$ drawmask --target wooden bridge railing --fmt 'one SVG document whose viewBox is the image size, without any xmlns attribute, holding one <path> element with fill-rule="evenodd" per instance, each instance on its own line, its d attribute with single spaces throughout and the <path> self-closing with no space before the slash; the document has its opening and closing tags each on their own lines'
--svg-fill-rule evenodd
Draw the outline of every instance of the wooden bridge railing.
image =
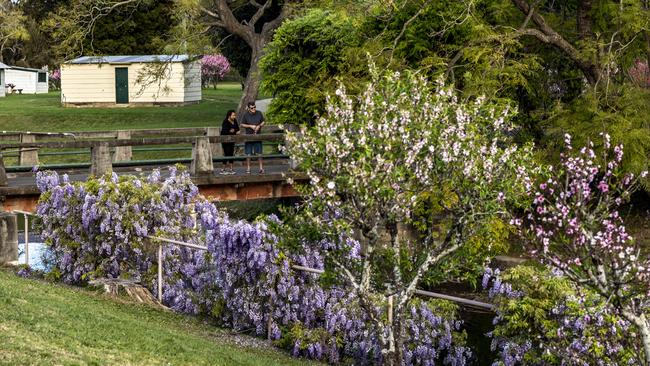
<svg viewBox="0 0 650 366">
<path fill-rule="evenodd" d="M 110 152 L 110 148 L 141 146 L 164 145 L 189 143 L 193 145 L 190 171 L 193 176 L 212 174 L 214 170 L 213 163 L 213 145 L 225 142 L 239 143 L 249 141 L 266 141 L 283 142 L 285 137 L 283 133 L 271 133 L 269 134 L 250 135 L 208 136 L 191 136 L 114 139 L 89 139 L 85 140 L 79 139 L 63 141 L 34 141 L 0 144 L 0 186 L 7 186 L 7 180 L 6 171 L 2 152 L 11 149 L 19 149 L 19 151 L 45 149 L 89 148 L 91 153 L 90 174 L 97 176 L 112 171 L 113 163 Z"/>
<path fill-rule="evenodd" d="M 21 143 L 33 143 L 46 141 L 50 141 L 54 138 L 73 139 L 74 141 L 93 140 L 127 140 L 136 138 L 167 137 L 187 137 L 206 136 L 208 137 L 219 136 L 220 132 L 220 128 L 214 127 L 189 127 L 187 128 L 132 129 L 128 130 L 98 131 L 56 132 L 5 131 L 0 131 L 0 141 L 17 141 Z M 37 147 L 24 147 L 19 149 L 18 160 L 18 165 L 23 166 L 33 166 L 39 164 L 39 152 Z M 113 157 L 113 161 L 131 161 L 133 154 L 132 146 L 120 145 L 115 147 Z M 212 144 L 212 153 L 214 156 L 221 155 L 221 147 L 217 144 Z M 273 134 L 284 132 L 275 126 L 269 126 L 266 130 Z"/>
</svg>

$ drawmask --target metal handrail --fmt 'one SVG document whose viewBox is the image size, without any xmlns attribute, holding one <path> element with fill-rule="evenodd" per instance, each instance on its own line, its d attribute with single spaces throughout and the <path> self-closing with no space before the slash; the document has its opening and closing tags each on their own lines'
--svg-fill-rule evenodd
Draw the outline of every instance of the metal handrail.
<svg viewBox="0 0 650 366">
<path fill-rule="evenodd" d="M 494 305 L 474 300 L 428 291 L 416 289 L 415 294 L 423 296 L 442 299 L 451 301 L 466 305 L 490 310 L 494 310 Z M 207 250 L 209 248 L 195 244 L 183 242 L 175 240 L 152 236 L 147 236 L 147 238 L 151 239 L 202 250 Z M 162 245 L 160 245 L 158 252 L 158 281 L 159 279 L 158 293 L 159 301 L 162 301 Z M 323 274 L 325 270 L 318 269 L 297 265 L 292 265 L 291 268 L 302 271 L 318 274 Z"/>
<path fill-rule="evenodd" d="M 12 210 L 12 213 L 16 214 L 23 214 L 24 218 L 24 224 L 25 257 L 25 264 L 29 266 L 29 221 L 28 217 L 31 216 L 35 216 L 35 214 L 31 212 L 19 210 Z"/>
</svg>

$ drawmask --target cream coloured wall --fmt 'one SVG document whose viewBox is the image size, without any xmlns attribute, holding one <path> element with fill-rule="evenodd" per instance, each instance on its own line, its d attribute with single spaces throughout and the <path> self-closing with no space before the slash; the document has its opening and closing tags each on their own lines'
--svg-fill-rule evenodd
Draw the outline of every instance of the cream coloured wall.
<svg viewBox="0 0 650 366">
<path fill-rule="evenodd" d="M 36 86 L 43 83 L 37 83 L 38 77 L 38 72 L 21 70 L 17 69 L 5 69 L 5 83 L 10 83 L 16 85 L 15 89 L 23 89 L 21 93 L 26 94 L 47 93 L 47 83 L 44 89 Z"/>
<path fill-rule="evenodd" d="M 91 64 L 71 65 L 63 64 L 61 67 L 61 99 L 62 103 L 115 103 L 115 72 L 113 65 L 103 64 L 104 65 Z"/>
<path fill-rule="evenodd" d="M 185 81 L 185 91 L 184 102 L 191 102 L 200 101 L 202 98 L 201 72 L 200 65 L 199 61 L 190 63 L 184 65 Z"/>
<path fill-rule="evenodd" d="M 191 73 L 187 72 L 184 63 L 177 62 L 172 64 L 164 73 L 165 77 L 157 81 L 152 75 L 152 68 L 154 64 L 139 63 L 127 64 L 64 64 L 61 68 L 61 88 L 62 92 L 61 99 L 62 103 L 115 103 L 115 67 L 127 67 L 129 80 L 129 103 L 181 103 L 187 101 L 197 101 L 201 100 L 200 83 L 200 68 L 197 63 L 190 64 Z M 188 86 L 192 95 L 191 99 L 186 100 L 186 87 L 185 76 L 197 72 L 198 86 L 198 98 L 195 88 L 195 82 L 190 82 Z"/>
<path fill-rule="evenodd" d="M 4 69 L 0 69 L 0 97 L 5 97 L 5 79 L 4 74 L 5 76 L 5 71 Z"/>
</svg>

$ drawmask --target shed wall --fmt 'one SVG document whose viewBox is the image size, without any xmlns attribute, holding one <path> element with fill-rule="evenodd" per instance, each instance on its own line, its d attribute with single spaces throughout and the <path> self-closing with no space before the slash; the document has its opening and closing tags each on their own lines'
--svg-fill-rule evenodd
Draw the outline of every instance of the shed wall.
<svg viewBox="0 0 650 366">
<path fill-rule="evenodd" d="M 49 91 L 49 75 L 46 71 L 46 77 L 45 82 L 37 82 L 36 85 L 36 93 L 48 93 Z M 35 79 L 38 80 L 38 79 L 39 78 Z"/>
<path fill-rule="evenodd" d="M 185 103 L 185 68 L 183 63 L 178 62 L 170 64 L 170 69 L 165 71 L 166 78 L 159 82 L 154 80 L 151 75 L 151 67 L 155 64 L 145 64 L 141 63 L 131 64 L 67 64 L 61 66 L 61 86 L 63 103 L 115 103 L 116 99 L 115 92 L 115 67 L 127 67 L 129 80 L 129 103 Z M 199 92 L 198 99 L 191 100 L 200 100 L 200 79 L 198 80 Z M 141 82 L 137 83 L 140 75 Z"/>
<path fill-rule="evenodd" d="M 190 63 L 184 65 L 185 70 L 184 71 L 185 74 L 184 79 L 185 94 L 184 99 L 185 102 L 197 102 L 202 100 L 201 69 L 199 61 Z"/>
<path fill-rule="evenodd" d="M 6 69 L 5 72 L 5 83 L 10 84 L 8 83 L 15 84 L 15 89 L 23 89 L 21 93 L 30 94 L 34 94 L 38 91 L 36 87 L 38 74 L 39 73 L 35 72 L 12 69 Z"/>
</svg>

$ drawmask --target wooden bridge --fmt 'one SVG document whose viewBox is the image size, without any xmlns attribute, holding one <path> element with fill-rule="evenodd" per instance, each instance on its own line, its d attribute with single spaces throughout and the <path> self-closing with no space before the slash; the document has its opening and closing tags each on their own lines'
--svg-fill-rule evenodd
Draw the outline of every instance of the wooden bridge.
<svg viewBox="0 0 650 366">
<path fill-rule="evenodd" d="M 43 133 L 12 131 L 0 131 L 0 202 L 3 211 L 21 210 L 33 212 L 40 193 L 36 187 L 34 167 L 38 166 L 38 170 L 54 170 L 61 174 L 66 173 L 71 181 L 85 181 L 89 175 L 99 176 L 111 171 L 121 174 L 147 174 L 157 168 L 161 168 L 180 163 L 188 166 L 193 180 L 203 195 L 214 200 L 246 200 L 266 198 L 292 197 L 298 195 L 289 181 L 306 181 L 306 175 L 290 170 L 290 162 L 287 156 L 277 152 L 263 154 L 265 173 L 257 175 L 257 169 L 252 169 L 253 174 L 246 174 L 243 166 L 235 166 L 236 175 L 220 175 L 220 162 L 233 161 L 237 164 L 245 160 L 245 156 L 224 157 L 221 148 L 221 142 L 232 142 L 239 145 L 247 141 L 262 141 L 273 150 L 285 141 L 284 132 L 277 129 L 265 134 L 251 135 L 219 136 L 218 128 L 174 128 L 161 129 L 58 133 Z M 191 152 L 191 157 L 173 157 L 135 160 L 133 154 L 167 154 L 182 155 L 182 151 Z M 256 167 L 257 163 L 253 160 L 250 167 Z M 50 160 L 48 164 L 42 164 L 42 160 Z M 165 175 L 165 170 L 161 169 L 161 175 Z"/>
</svg>

